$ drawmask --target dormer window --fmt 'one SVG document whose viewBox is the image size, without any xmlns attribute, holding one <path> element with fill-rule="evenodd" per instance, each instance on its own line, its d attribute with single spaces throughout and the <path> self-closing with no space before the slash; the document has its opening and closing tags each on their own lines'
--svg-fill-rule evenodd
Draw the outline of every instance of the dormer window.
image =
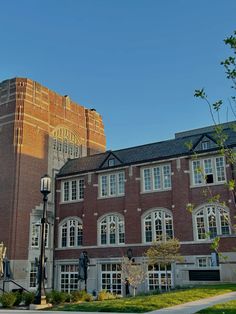
<svg viewBox="0 0 236 314">
<path fill-rule="evenodd" d="M 202 149 L 202 150 L 206 150 L 210 148 L 210 141 L 204 141 L 201 143 Z"/>
<path fill-rule="evenodd" d="M 108 166 L 110 167 L 115 166 L 115 160 L 116 159 L 112 158 L 108 160 Z"/>
</svg>

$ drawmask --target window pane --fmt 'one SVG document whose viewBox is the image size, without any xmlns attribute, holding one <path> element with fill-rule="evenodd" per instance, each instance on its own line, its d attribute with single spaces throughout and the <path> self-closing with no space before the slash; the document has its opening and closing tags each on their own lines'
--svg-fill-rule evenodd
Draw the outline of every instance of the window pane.
<svg viewBox="0 0 236 314">
<path fill-rule="evenodd" d="M 79 197 L 80 201 L 82 199 L 84 199 L 84 179 L 79 179 Z"/>
<path fill-rule="evenodd" d="M 163 187 L 166 188 L 170 188 L 171 186 L 171 172 L 170 167 L 169 165 L 165 165 L 164 167 L 163 165 Z"/>
<path fill-rule="evenodd" d="M 151 170 L 149 169 L 144 169 L 144 190 L 146 191 L 150 191 L 151 189 Z"/>
<path fill-rule="evenodd" d="M 204 165 L 205 181 L 208 185 L 209 184 L 214 182 L 213 170 L 212 165 L 212 161 L 211 159 L 207 159 L 205 160 L 204 161 Z"/>
<path fill-rule="evenodd" d="M 32 233 L 31 246 L 34 247 L 39 247 L 39 240 L 40 226 L 35 224 L 32 224 Z"/>
<path fill-rule="evenodd" d="M 200 184 L 204 183 L 203 182 L 202 170 L 201 167 L 200 162 L 198 159 L 197 161 L 193 161 L 192 166 L 193 164 L 193 183 L 197 185 Z"/>
<path fill-rule="evenodd" d="M 71 198 L 72 200 L 76 200 L 77 198 L 77 181 L 74 180 L 71 182 L 72 186 L 72 191 Z"/>
<path fill-rule="evenodd" d="M 116 175 L 112 174 L 111 176 L 110 174 L 110 195 L 116 195 Z"/>
<path fill-rule="evenodd" d="M 225 169 L 224 158 L 222 157 L 217 157 L 215 161 L 216 161 L 216 174 L 217 180 L 218 182 L 223 181 L 225 181 L 226 177 L 225 179 Z"/>
<path fill-rule="evenodd" d="M 69 182 L 64 182 L 64 201 L 69 201 Z"/>
<path fill-rule="evenodd" d="M 160 167 L 155 167 L 154 169 L 153 167 L 154 185 L 154 189 L 156 190 L 161 189 L 161 174 Z"/>
<path fill-rule="evenodd" d="M 101 196 L 108 196 L 108 187 L 107 178 L 108 180 L 107 176 L 101 176 Z"/>
<path fill-rule="evenodd" d="M 32 288 L 35 288 L 37 284 L 37 276 L 38 268 L 36 263 L 35 262 L 31 262 L 30 267 L 30 282 L 29 286 Z"/>
<path fill-rule="evenodd" d="M 122 173 L 119 173 L 118 176 L 118 194 L 124 194 L 125 190 L 125 179 L 123 171 Z"/>
<path fill-rule="evenodd" d="M 62 247 L 66 247 L 67 245 L 67 223 L 66 223 L 62 226 L 61 233 L 61 245 Z"/>
<path fill-rule="evenodd" d="M 82 245 L 83 241 L 83 229 L 82 224 L 78 223 L 77 230 L 77 245 L 80 246 Z"/>
</svg>

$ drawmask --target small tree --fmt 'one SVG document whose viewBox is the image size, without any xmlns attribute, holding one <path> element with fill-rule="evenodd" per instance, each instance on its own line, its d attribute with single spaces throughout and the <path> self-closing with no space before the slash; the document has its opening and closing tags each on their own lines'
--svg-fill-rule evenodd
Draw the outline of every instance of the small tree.
<svg viewBox="0 0 236 314">
<path fill-rule="evenodd" d="M 166 269 L 166 279 L 167 277 L 167 266 L 173 263 L 178 261 L 182 261 L 183 257 L 179 255 L 180 244 L 179 240 L 175 238 L 164 241 L 157 241 L 153 242 L 152 246 L 147 250 L 146 255 L 148 257 L 148 261 L 149 265 L 153 265 L 160 264 L 160 265 L 165 267 Z M 169 283 L 167 279 L 167 287 L 169 291 Z"/>
<path fill-rule="evenodd" d="M 146 278 L 146 268 L 144 263 L 135 263 L 132 259 L 128 260 L 130 259 L 124 257 L 122 263 L 121 267 L 122 281 L 125 283 L 128 279 L 128 281 L 130 285 L 133 289 L 133 296 L 137 295 L 136 294 L 136 291 L 138 287 Z"/>
<path fill-rule="evenodd" d="M 231 165 L 233 169 L 236 165 L 236 155 L 235 148 L 228 147 L 226 145 L 228 137 L 221 124 L 220 114 L 222 111 L 224 104 L 228 104 L 228 106 L 234 119 L 236 118 L 236 96 L 235 94 L 236 88 L 236 32 L 235 30 L 232 35 L 224 39 L 224 43 L 231 49 L 231 55 L 220 63 L 224 67 L 226 78 L 231 82 L 231 89 L 230 96 L 225 100 L 219 99 L 213 102 L 210 101 L 206 93 L 204 88 L 195 90 L 194 96 L 198 98 L 203 100 L 208 106 L 211 118 L 214 124 L 215 138 L 219 151 L 221 155 L 225 156 L 226 162 Z M 207 197 L 209 202 L 218 203 L 225 206 L 225 202 L 221 200 L 221 194 L 214 195 L 212 191 L 211 187 L 208 186 L 204 191 L 204 195 Z M 236 208 L 236 181 L 234 177 L 228 180 L 227 185 L 229 190 L 232 195 L 232 199 L 234 207 Z M 213 249 L 220 254 L 219 250 L 218 252 L 219 246 L 220 238 L 218 237 L 214 239 L 212 246 Z M 236 226 L 231 224 L 229 219 L 226 215 L 224 218 L 230 225 L 232 230 L 236 231 Z M 235 122 L 231 124 L 231 129 L 236 133 L 236 126 Z M 199 169 L 199 173 L 203 173 L 203 169 Z M 227 111 L 227 118 L 228 116 L 228 109 Z"/>
</svg>

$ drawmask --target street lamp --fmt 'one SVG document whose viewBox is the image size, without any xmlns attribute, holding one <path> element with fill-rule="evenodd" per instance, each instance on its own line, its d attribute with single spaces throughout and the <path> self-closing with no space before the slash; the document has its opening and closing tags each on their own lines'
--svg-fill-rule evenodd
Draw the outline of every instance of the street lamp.
<svg viewBox="0 0 236 314">
<path fill-rule="evenodd" d="M 40 255 L 39 259 L 38 276 L 38 287 L 35 298 L 34 303 L 35 304 L 46 304 L 45 286 L 44 282 L 45 278 L 45 242 L 46 238 L 45 227 L 47 220 L 47 206 L 48 196 L 51 192 L 51 179 L 46 173 L 41 179 L 41 183 L 40 190 L 43 195 L 43 215 L 41 221 L 41 236 Z"/>
</svg>

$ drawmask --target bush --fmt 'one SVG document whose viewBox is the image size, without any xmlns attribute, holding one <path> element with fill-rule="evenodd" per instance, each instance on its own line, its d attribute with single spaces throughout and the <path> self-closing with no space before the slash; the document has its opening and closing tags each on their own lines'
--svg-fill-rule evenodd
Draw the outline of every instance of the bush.
<svg viewBox="0 0 236 314">
<path fill-rule="evenodd" d="M 34 302 L 35 297 L 35 293 L 33 292 L 23 292 L 22 295 L 22 300 L 26 306 L 28 306 Z"/>
<path fill-rule="evenodd" d="M 65 303 L 66 300 L 70 300 L 70 296 L 67 293 L 54 290 L 53 290 L 47 294 L 46 299 L 47 297 L 47 302 L 54 304 L 54 305 L 57 304 Z"/>
<path fill-rule="evenodd" d="M 85 301 L 85 298 L 87 294 L 85 290 L 78 290 L 80 291 L 75 291 L 71 292 L 71 300 L 72 302 Z"/>
<path fill-rule="evenodd" d="M 97 297 L 98 301 L 108 300 L 115 299 L 116 299 L 116 295 L 113 294 L 104 290 L 101 290 L 98 295 L 98 299 Z"/>
<path fill-rule="evenodd" d="M 3 293 L 0 298 L 0 302 L 1 302 L 3 308 L 11 308 L 14 304 L 16 302 L 17 296 L 16 298 L 16 293 L 10 292 L 6 293 Z"/>
<path fill-rule="evenodd" d="M 15 306 L 19 306 L 22 301 L 22 293 L 20 292 L 12 292 L 15 294 L 16 298 L 16 299 L 13 305 Z"/>
<path fill-rule="evenodd" d="M 86 294 L 84 298 L 84 301 L 89 302 L 93 301 L 93 296 L 91 294 L 87 293 Z"/>
</svg>

